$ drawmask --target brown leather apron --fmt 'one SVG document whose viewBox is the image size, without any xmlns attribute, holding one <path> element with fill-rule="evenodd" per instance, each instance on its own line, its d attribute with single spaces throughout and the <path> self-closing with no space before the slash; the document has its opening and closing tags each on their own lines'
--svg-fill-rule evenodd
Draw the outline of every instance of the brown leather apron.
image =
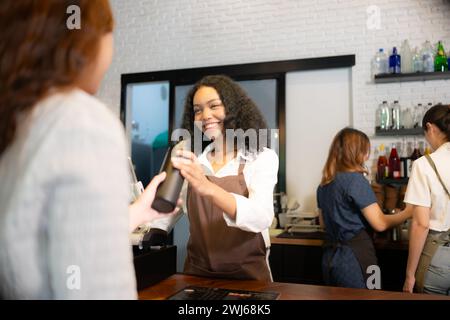
<svg viewBox="0 0 450 320">
<path fill-rule="evenodd" d="M 187 247 L 187 256 L 184 268 L 184 273 L 201 276 L 240 279 L 252 279 L 266 281 L 271 281 L 270 272 L 266 260 L 266 248 L 262 234 L 244 231 L 238 228 L 227 226 L 223 216 L 223 210 L 213 204 L 209 198 L 200 195 L 188 186 L 187 204 L 190 228 L 190 236 Z M 237 176 L 216 177 L 208 176 L 209 180 L 229 192 L 248 197 L 248 191 L 243 172 L 245 164 L 240 164 Z"/>
</svg>

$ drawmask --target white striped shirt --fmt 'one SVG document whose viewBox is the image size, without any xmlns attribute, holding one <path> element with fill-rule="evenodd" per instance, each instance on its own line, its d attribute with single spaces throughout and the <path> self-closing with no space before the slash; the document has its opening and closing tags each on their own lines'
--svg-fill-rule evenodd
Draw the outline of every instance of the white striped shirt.
<svg viewBox="0 0 450 320">
<path fill-rule="evenodd" d="M 122 125 L 109 109 L 95 98 L 80 90 L 75 89 L 64 93 L 56 93 L 39 102 L 28 115 L 19 121 L 19 129 L 13 143 L 0 157 L 0 294 L 7 299 L 133 299 L 137 297 L 136 286 L 129 235 L 128 202 L 130 198 L 130 175 L 127 165 L 126 142 Z"/>
</svg>

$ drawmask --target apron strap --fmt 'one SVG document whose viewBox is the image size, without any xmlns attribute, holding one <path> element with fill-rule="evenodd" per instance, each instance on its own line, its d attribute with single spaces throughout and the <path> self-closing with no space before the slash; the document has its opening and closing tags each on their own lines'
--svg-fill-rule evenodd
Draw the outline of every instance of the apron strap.
<svg viewBox="0 0 450 320">
<path fill-rule="evenodd" d="M 415 276 L 416 280 L 415 286 L 418 293 L 423 293 L 424 288 L 425 276 L 436 252 L 439 247 L 448 244 L 450 235 L 450 229 L 443 232 L 439 232 L 433 233 L 429 232 L 426 239 L 419 261 Z"/>
<path fill-rule="evenodd" d="M 444 245 L 448 242 L 448 237 L 450 237 L 450 229 L 444 232 L 433 233 L 430 231 L 427 236 L 419 261 L 415 276 L 416 280 L 415 287 L 417 292 L 422 293 L 424 292 L 424 288 L 425 276 L 428 270 L 434 256 L 439 246 Z M 437 177 L 442 186 L 450 199 L 450 194 L 448 190 L 444 184 L 441 177 L 438 172 L 435 164 L 430 155 L 425 155 L 426 158 L 436 174 Z"/>
<path fill-rule="evenodd" d="M 446 192 L 449 198 L 450 198 L 450 194 L 448 190 L 444 184 L 442 179 L 438 172 L 435 164 L 429 154 L 425 155 L 426 158 L 436 174 L 442 186 Z"/>
</svg>

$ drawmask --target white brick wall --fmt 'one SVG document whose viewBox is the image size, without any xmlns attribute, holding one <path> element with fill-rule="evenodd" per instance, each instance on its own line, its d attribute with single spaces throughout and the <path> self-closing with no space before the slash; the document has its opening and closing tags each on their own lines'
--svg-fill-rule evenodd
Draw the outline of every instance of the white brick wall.
<svg viewBox="0 0 450 320">
<path fill-rule="evenodd" d="M 353 69 L 353 112 L 354 126 L 373 136 L 375 107 L 383 100 L 399 100 L 401 105 L 409 105 L 419 102 L 450 102 L 450 80 L 374 85 L 370 80 L 370 60 L 380 46 L 390 50 L 394 46 L 400 47 L 402 39 L 409 39 L 411 47 L 420 46 L 426 39 L 435 42 L 443 40 L 446 51 L 450 50 L 450 0 L 430 0 L 426 1 L 412 0 L 319 0 L 315 1 L 291 0 L 111 0 L 116 20 L 115 39 L 115 58 L 98 95 L 118 114 L 120 101 L 120 74 L 125 73 L 281 60 L 348 54 L 356 54 L 356 64 Z M 367 8 L 375 4 L 380 10 L 380 30 L 369 30 L 367 26 L 368 17 Z M 373 139 L 374 145 L 390 139 Z"/>
</svg>

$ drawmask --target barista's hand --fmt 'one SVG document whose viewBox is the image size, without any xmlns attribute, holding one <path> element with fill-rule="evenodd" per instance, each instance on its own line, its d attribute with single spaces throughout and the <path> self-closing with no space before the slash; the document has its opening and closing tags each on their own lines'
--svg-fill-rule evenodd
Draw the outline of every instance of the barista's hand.
<svg viewBox="0 0 450 320">
<path fill-rule="evenodd" d="M 153 202 L 158 185 L 165 179 L 167 173 L 163 172 L 156 176 L 155 176 L 143 192 L 135 202 L 129 206 L 130 220 L 130 232 L 133 232 L 137 227 L 141 225 L 163 217 L 174 215 L 178 212 L 181 205 L 181 199 L 178 200 L 177 206 L 173 212 L 169 213 L 161 213 L 153 209 L 151 206 Z"/>
<path fill-rule="evenodd" d="M 409 277 L 407 276 L 404 283 L 403 290 L 405 292 L 413 293 L 413 289 L 415 284 L 415 277 Z"/>
<path fill-rule="evenodd" d="M 214 187 L 217 186 L 207 179 L 199 162 L 195 154 L 189 151 L 179 150 L 175 153 L 178 157 L 172 159 L 173 166 L 178 169 L 179 169 L 182 175 L 189 183 L 194 190 L 201 195 L 209 197 L 212 196 Z"/>
</svg>

